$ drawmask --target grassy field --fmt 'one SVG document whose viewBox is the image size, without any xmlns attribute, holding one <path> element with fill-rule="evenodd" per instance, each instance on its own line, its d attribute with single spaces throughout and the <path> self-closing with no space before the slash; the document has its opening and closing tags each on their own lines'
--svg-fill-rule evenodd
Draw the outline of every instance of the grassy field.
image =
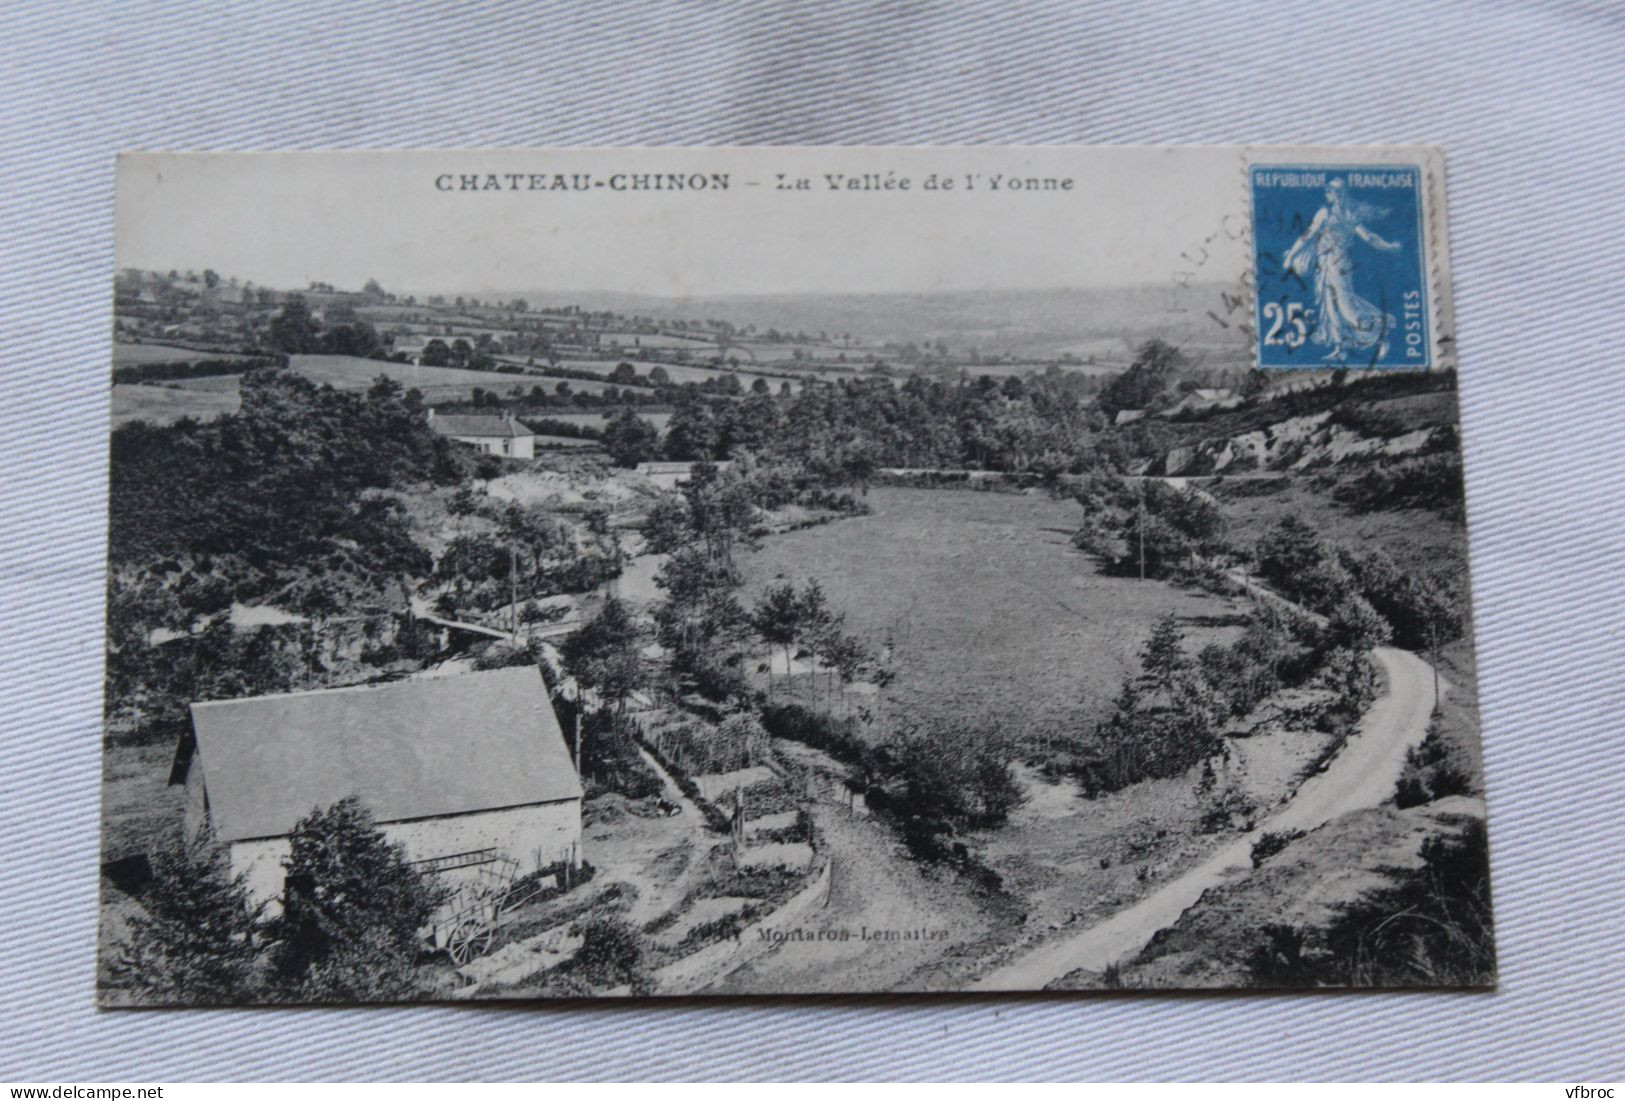
<svg viewBox="0 0 1625 1101">
<path fill-rule="evenodd" d="M 115 342 L 113 349 L 113 365 L 117 367 L 160 362 L 164 363 L 193 362 L 208 360 L 233 360 L 246 358 L 240 355 L 228 352 L 205 351 L 189 348 L 158 344 Z"/>
<path fill-rule="evenodd" d="M 912 716 L 966 723 L 1001 723 L 1013 738 L 1082 732 L 1104 713 L 1158 616 L 1171 611 L 1185 626 L 1187 651 L 1237 636 L 1243 608 L 1210 594 L 1104 575 L 1068 541 L 1081 516 L 1077 505 L 1040 496 L 967 491 L 879 488 L 867 496 L 874 514 L 768 538 L 759 552 L 738 555 L 750 600 L 777 579 L 818 580 L 849 625 L 875 650 L 891 642 L 896 680 L 885 692 L 888 719 Z"/>
<path fill-rule="evenodd" d="M 115 427 L 128 421 L 143 420 L 157 424 L 170 424 L 186 416 L 208 421 L 222 414 L 236 412 L 240 405 L 235 376 L 231 376 L 232 386 L 225 390 L 193 387 L 184 388 L 152 385 L 117 384 L 112 387 L 111 402 L 112 422 Z"/>
<path fill-rule="evenodd" d="M 1287 479 L 1211 481 L 1197 482 L 1221 502 L 1232 540 L 1242 548 L 1252 548 L 1268 530 L 1290 514 L 1308 522 L 1328 541 L 1362 550 L 1383 549 L 1404 565 L 1446 565 L 1465 570 L 1466 554 L 1466 527 L 1425 508 L 1358 513 L 1335 501 L 1327 490 L 1316 485 L 1312 476 L 1295 475 Z"/>
<path fill-rule="evenodd" d="M 600 334 L 600 343 L 607 344 L 615 343 L 624 349 L 647 348 L 704 350 L 717 348 L 714 340 L 666 334 L 657 334 L 605 331 Z"/>
<path fill-rule="evenodd" d="M 735 371 L 726 369 L 682 364 L 657 364 L 665 370 L 673 383 L 681 384 L 691 382 L 702 383 L 710 379 L 733 375 L 739 378 L 741 386 L 748 388 L 758 378 L 762 378 L 776 394 L 782 381 L 791 381 L 792 389 L 799 389 L 798 382 L 767 375 L 760 375 L 743 370 Z M 560 365 L 569 369 L 591 371 L 607 377 L 622 360 L 564 360 Z M 646 377 L 655 364 L 646 361 L 629 358 L 623 361 L 632 363 L 641 377 Z"/>
<path fill-rule="evenodd" d="M 292 356 L 291 368 L 316 382 L 347 390 L 366 390 L 381 373 L 407 388 L 419 389 L 426 403 L 467 401 L 476 386 L 506 398 L 515 385 L 526 391 L 539 384 L 551 395 L 561 380 L 534 376 L 418 366 L 354 357 L 319 355 Z M 240 408 L 238 376 L 229 375 L 180 380 L 158 384 L 119 384 L 112 387 L 113 424 L 139 419 L 167 425 L 185 415 L 205 420 Z M 556 418 L 601 427 L 604 421 L 597 412 L 559 413 Z M 608 384 L 568 379 L 570 391 L 600 393 Z M 671 417 L 667 412 L 647 415 L 662 431 Z"/>
<path fill-rule="evenodd" d="M 211 375 L 185 379 L 167 380 L 153 385 L 200 391 L 207 391 L 219 394 L 238 394 L 240 386 L 240 375 Z"/>
</svg>

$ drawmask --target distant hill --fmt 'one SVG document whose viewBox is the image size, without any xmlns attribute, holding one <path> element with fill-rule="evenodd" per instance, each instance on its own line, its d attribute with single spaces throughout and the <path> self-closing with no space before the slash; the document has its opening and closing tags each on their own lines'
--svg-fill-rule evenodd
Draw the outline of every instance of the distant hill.
<svg viewBox="0 0 1625 1101">
<path fill-rule="evenodd" d="M 531 292 L 522 296 L 534 303 L 572 304 L 587 309 L 672 320 L 725 320 L 739 327 L 850 336 L 865 344 L 945 341 L 952 348 L 1021 356 L 1091 355 L 1113 361 L 1125 358 L 1128 349 L 1155 336 L 1180 346 L 1190 354 L 1225 361 L 1246 359 L 1251 347 L 1225 310 L 1219 285 L 1196 285 L 1186 288 L 1171 285 L 1091 289 L 1018 290 L 862 295 L 764 295 L 674 298 L 606 292 Z M 1228 329 L 1209 315 L 1209 311 L 1230 323 Z"/>
</svg>

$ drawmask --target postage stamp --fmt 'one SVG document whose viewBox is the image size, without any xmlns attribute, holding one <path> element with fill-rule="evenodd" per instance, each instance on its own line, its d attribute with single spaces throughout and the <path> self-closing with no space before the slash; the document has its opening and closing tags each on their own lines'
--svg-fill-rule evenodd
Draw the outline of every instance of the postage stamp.
<svg viewBox="0 0 1625 1101">
<path fill-rule="evenodd" d="M 1250 171 L 1257 309 L 1257 364 L 1263 368 L 1429 368 L 1432 364 L 1422 207 L 1422 169 L 1416 165 L 1341 165 L 1255 164 Z"/>
</svg>

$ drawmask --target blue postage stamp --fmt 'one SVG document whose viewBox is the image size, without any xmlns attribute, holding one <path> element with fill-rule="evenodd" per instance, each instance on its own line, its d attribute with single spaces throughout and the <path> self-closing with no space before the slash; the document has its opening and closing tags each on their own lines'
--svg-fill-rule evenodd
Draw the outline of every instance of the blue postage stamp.
<svg viewBox="0 0 1625 1101">
<path fill-rule="evenodd" d="M 1418 165 L 1287 165 L 1253 165 L 1250 176 L 1256 289 L 1257 361 L 1262 368 L 1430 368 L 1432 359 L 1422 216 L 1422 172 Z"/>
</svg>

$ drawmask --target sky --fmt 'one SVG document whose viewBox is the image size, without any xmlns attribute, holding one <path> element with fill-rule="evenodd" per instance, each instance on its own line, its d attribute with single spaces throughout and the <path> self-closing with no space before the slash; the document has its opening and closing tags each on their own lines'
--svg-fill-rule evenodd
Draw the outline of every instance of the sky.
<svg viewBox="0 0 1625 1101">
<path fill-rule="evenodd" d="M 355 290 L 371 277 L 398 294 L 603 291 L 676 297 L 711 297 L 756 294 L 855 294 L 1097 287 L 1234 280 L 1246 268 L 1244 154 L 1236 148 L 985 147 L 599 149 L 249 154 L 130 154 L 119 158 L 116 258 L 119 268 L 203 270 L 287 290 L 320 281 Z M 637 175 L 728 176 L 729 187 L 680 191 L 624 190 Z M 1011 190 L 1010 177 L 1073 181 L 1068 189 Z M 849 189 L 844 182 L 867 173 L 877 182 L 909 180 L 909 189 Z M 587 191 L 550 189 L 559 176 L 588 180 Z M 487 185 L 495 174 L 497 189 L 462 190 L 464 175 Z M 808 179 L 810 190 L 779 189 L 780 179 Z M 931 176 L 955 181 L 950 190 L 925 188 Z"/>
</svg>

